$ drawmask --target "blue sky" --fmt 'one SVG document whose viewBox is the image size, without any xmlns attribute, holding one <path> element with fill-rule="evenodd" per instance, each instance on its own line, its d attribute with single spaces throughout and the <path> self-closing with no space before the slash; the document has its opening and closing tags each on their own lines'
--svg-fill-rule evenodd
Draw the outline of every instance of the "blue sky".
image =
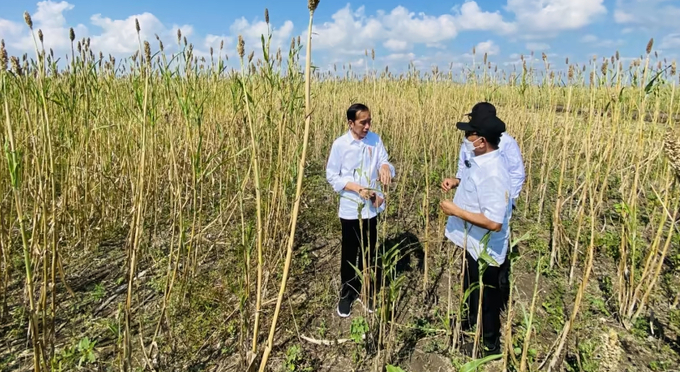
<svg viewBox="0 0 680 372">
<path fill-rule="evenodd" d="M 564 66 L 564 61 L 585 63 L 591 56 L 610 57 L 618 50 L 623 58 L 633 58 L 642 55 L 648 40 L 653 36 L 660 58 L 676 59 L 680 53 L 680 0 L 470 0 L 442 1 L 382 0 L 348 2 L 321 0 L 314 22 L 313 57 L 315 64 L 324 70 L 350 62 L 355 69 L 364 69 L 367 62 L 379 69 L 388 64 L 393 71 L 405 70 L 411 61 L 424 70 L 436 63 L 442 69 L 472 62 L 471 50 L 476 47 L 478 62 L 486 51 L 491 62 L 502 68 L 519 62 L 520 54 L 527 56 L 533 50 L 539 63 L 541 53 L 545 52 L 554 67 Z M 74 27 L 77 39 L 91 37 L 93 51 L 123 57 L 133 54 L 138 46 L 134 28 L 134 18 L 139 19 L 144 37 L 155 46 L 155 34 L 159 35 L 169 51 L 176 45 L 176 31 L 179 27 L 200 54 L 206 55 L 210 47 L 218 48 L 222 39 L 231 61 L 235 61 L 238 34 L 244 35 L 247 51 L 259 46 L 259 35 L 266 30 L 263 12 L 268 7 L 274 33 L 273 46 L 287 50 L 291 37 L 306 36 L 308 13 L 305 0 L 292 2 L 251 0 L 246 2 L 157 0 L 139 1 L 33 1 L 0 1 L 0 38 L 4 39 L 10 54 L 34 53 L 32 40 L 23 19 L 23 12 L 28 11 L 33 16 L 34 28 L 41 28 L 45 35 L 45 45 L 64 57 L 69 50 L 68 29 Z M 373 48 L 376 53 L 376 62 L 370 61 L 363 54 Z"/>
</svg>

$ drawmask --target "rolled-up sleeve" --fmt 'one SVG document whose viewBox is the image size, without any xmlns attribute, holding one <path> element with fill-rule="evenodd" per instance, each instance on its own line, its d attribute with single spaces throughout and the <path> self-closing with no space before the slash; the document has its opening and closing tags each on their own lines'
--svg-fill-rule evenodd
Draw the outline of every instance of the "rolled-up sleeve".
<svg viewBox="0 0 680 372">
<path fill-rule="evenodd" d="M 478 199 L 481 211 L 489 220 L 501 224 L 505 223 L 505 218 L 510 196 L 510 189 L 500 176 L 492 176 L 484 179 L 483 181 L 476 185 L 478 192 Z"/>
<path fill-rule="evenodd" d="M 463 146 L 461 145 L 460 147 L 458 159 L 458 165 L 457 172 L 455 176 L 455 178 L 459 179 L 463 179 L 462 178 L 464 163 L 464 155 Z"/>
<path fill-rule="evenodd" d="M 381 166 L 386 164 L 389 167 L 391 174 L 392 177 L 396 177 L 396 172 L 395 168 L 389 161 L 389 156 L 387 151 L 382 141 L 382 140 L 378 142 L 379 164 L 380 168 Z"/>
<path fill-rule="evenodd" d="M 341 175 L 342 165 L 342 157 L 337 143 L 334 143 L 331 148 L 330 154 L 327 162 L 326 169 L 326 177 L 327 181 L 332 187 L 335 192 L 339 192 L 343 190 L 347 184 L 353 180 L 352 176 L 346 175 Z"/>
<path fill-rule="evenodd" d="M 518 197 L 520 193 L 526 177 L 523 160 L 520 149 L 516 141 L 512 141 L 505 149 L 504 154 L 508 172 L 510 176 L 512 184 L 511 197 L 514 199 Z"/>
</svg>

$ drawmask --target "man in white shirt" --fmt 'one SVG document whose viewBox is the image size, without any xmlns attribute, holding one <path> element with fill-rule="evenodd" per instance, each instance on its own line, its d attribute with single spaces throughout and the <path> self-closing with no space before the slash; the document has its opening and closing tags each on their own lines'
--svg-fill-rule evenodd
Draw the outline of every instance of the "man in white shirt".
<svg viewBox="0 0 680 372">
<path fill-rule="evenodd" d="M 506 258 L 509 245 L 509 222 L 512 210 L 511 197 L 513 190 L 511 178 L 498 148 L 505 125 L 496 115 L 473 115 L 469 122 L 457 122 L 458 129 L 465 131 L 464 143 L 471 157 L 464 163 L 453 201 L 444 200 L 440 204 L 442 211 L 449 216 L 445 235 L 453 244 L 466 249 L 464 291 L 480 279 L 480 258 L 484 261 L 486 267 L 481 279 L 484 286 L 482 302 L 482 332 L 486 355 L 500 353 L 500 314 L 504 298 L 499 282 L 509 262 Z M 469 296 L 467 301 L 468 307 L 467 328 L 476 323 L 479 300 L 479 289 L 475 289 Z M 450 179 L 441 184 L 444 190 L 447 183 Z"/>
<path fill-rule="evenodd" d="M 340 317 L 349 317 L 352 304 L 359 297 L 361 282 L 355 271 L 353 264 L 362 272 L 364 266 L 363 257 L 368 258 L 367 267 L 373 267 L 377 234 L 377 216 L 385 210 L 384 195 L 380 184 L 389 185 L 395 174 L 394 166 L 388 161 L 388 154 L 379 135 L 370 131 L 371 123 L 371 113 L 367 106 L 358 103 L 350 106 L 347 111 L 348 131 L 335 140 L 331 148 L 326 168 L 326 177 L 335 192 L 339 193 L 340 197 L 338 212 L 342 227 L 341 280 L 340 299 L 338 303 L 337 312 Z M 373 311 L 372 296 L 370 292 L 364 304 L 369 312 Z M 379 271 L 374 277 L 380 278 Z M 374 284 L 370 286 L 371 290 L 375 288 Z"/>
<path fill-rule="evenodd" d="M 500 120 L 499 123 L 502 127 L 503 131 L 499 145 L 499 152 L 511 179 L 512 186 L 511 197 L 513 211 L 516 207 L 516 204 L 526 178 L 525 170 L 521 151 L 515 139 L 507 133 L 505 123 Z M 470 161 L 474 154 L 467 150 L 464 144 L 461 147 L 458 160 L 458 170 L 454 179 L 445 179 L 441 187 L 447 192 L 452 188 L 457 187 L 460 182 L 465 165 Z M 487 117 L 497 117 L 497 112 L 495 106 L 487 102 L 479 102 L 473 106 L 472 111 L 466 115 L 472 118 L 481 119 Z M 510 265 L 504 265 L 500 274 L 500 283 L 501 293 L 503 297 L 502 308 L 504 310 L 509 300 L 510 290 Z"/>
<path fill-rule="evenodd" d="M 503 131 L 499 146 L 499 151 L 511 178 L 512 186 L 511 198 L 513 203 L 513 210 L 516 206 L 516 202 L 522 189 L 526 177 L 524 164 L 520 149 L 515 139 L 506 132 L 505 124 L 503 124 Z M 496 108 L 491 103 L 485 102 L 480 102 L 474 105 L 468 116 L 482 118 L 488 116 L 497 116 Z M 473 156 L 467 151 L 465 146 L 461 146 L 458 162 L 458 171 L 453 181 L 449 183 L 448 188 L 455 187 L 460 181 L 461 173 L 465 163 Z"/>
</svg>

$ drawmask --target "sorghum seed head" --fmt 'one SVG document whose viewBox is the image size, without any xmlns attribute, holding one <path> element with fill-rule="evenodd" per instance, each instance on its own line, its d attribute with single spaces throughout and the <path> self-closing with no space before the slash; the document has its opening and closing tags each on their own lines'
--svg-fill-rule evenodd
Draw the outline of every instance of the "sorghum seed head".
<svg viewBox="0 0 680 372">
<path fill-rule="evenodd" d="M 220 50 L 223 50 L 224 44 L 224 40 L 221 40 L 220 46 Z"/>
<path fill-rule="evenodd" d="M 32 31 L 33 25 L 33 23 L 30 15 L 26 10 L 24 13 L 24 18 L 25 22 L 29 27 Z"/>
<path fill-rule="evenodd" d="M 568 56 L 565 60 L 565 64 L 568 65 L 569 65 L 569 60 Z"/>
<path fill-rule="evenodd" d="M 0 71 L 6 71 L 8 67 L 8 60 L 7 51 L 3 48 L 1 49 L 0 50 Z"/>
<path fill-rule="evenodd" d="M 607 74 L 607 70 L 608 64 L 606 60 L 605 61 L 602 65 L 601 67 L 601 71 L 602 75 L 606 75 Z"/>
<path fill-rule="evenodd" d="M 71 27 L 69 30 L 69 38 L 72 43 L 75 39 L 75 33 L 73 28 Z"/>
<path fill-rule="evenodd" d="M 655 39 L 651 38 L 648 43 L 646 47 L 646 53 L 649 54 L 650 54 L 653 47 L 654 40 Z"/>
<path fill-rule="evenodd" d="M 248 57 L 248 62 L 250 63 L 252 60 L 254 56 L 254 51 L 251 51 Z"/>
<path fill-rule="evenodd" d="M 542 60 L 545 62 L 547 60 L 547 56 L 543 51 L 542 53 Z"/>
<path fill-rule="evenodd" d="M 620 60 L 620 55 L 618 49 L 616 52 L 616 60 Z"/>
<path fill-rule="evenodd" d="M 671 76 L 674 76 L 676 73 L 676 61 L 673 61 L 671 65 L 671 68 L 670 72 Z"/>
<path fill-rule="evenodd" d="M 164 45 L 162 41 L 160 39 L 159 42 L 159 47 L 160 51 L 164 51 Z"/>
<path fill-rule="evenodd" d="M 301 44 L 301 39 L 299 35 L 298 34 L 297 41 L 297 45 L 300 46 Z"/>
<path fill-rule="evenodd" d="M 239 35 L 238 40 L 237 51 L 240 58 L 243 58 L 244 54 L 245 56 L 245 51 L 244 49 L 245 43 L 243 39 L 242 35 Z"/>
<path fill-rule="evenodd" d="M 151 56 L 150 45 L 148 41 L 144 41 L 144 49 L 146 61 L 149 63 L 151 62 Z"/>
<path fill-rule="evenodd" d="M 472 50 L 472 54 L 475 55 L 476 53 L 476 47 L 473 46 Z"/>
<path fill-rule="evenodd" d="M 44 37 L 43 33 L 41 29 L 39 29 L 38 32 L 38 38 L 41 43 L 43 42 L 44 38 Z"/>
<path fill-rule="evenodd" d="M 210 47 L 209 51 L 211 56 L 213 56 L 213 47 Z"/>
<path fill-rule="evenodd" d="M 186 47 L 188 44 L 186 36 L 183 37 L 183 42 Z"/>
<path fill-rule="evenodd" d="M 295 39 L 294 36 L 291 40 L 291 44 L 290 48 L 291 50 L 295 49 Z"/>
<path fill-rule="evenodd" d="M 309 0 L 308 3 L 308 9 L 311 11 L 309 12 L 314 12 L 318 6 L 320 0 Z"/>
<path fill-rule="evenodd" d="M 372 49 L 371 56 L 372 60 L 375 60 L 375 51 L 376 50 Z"/>
<path fill-rule="evenodd" d="M 141 30 L 138 19 L 136 17 L 135 20 L 135 27 L 138 34 Z"/>
<path fill-rule="evenodd" d="M 264 17 L 265 17 L 265 21 L 268 25 L 269 23 L 269 13 L 267 8 L 265 8 Z"/>
<path fill-rule="evenodd" d="M 182 33 L 181 34 L 181 29 L 178 28 L 177 33 L 177 39 L 178 43 L 181 41 Z"/>
<path fill-rule="evenodd" d="M 20 66 L 19 60 L 16 56 L 12 56 L 11 59 L 11 63 L 12 71 L 17 75 L 21 76 L 22 74 L 22 70 Z"/>
<path fill-rule="evenodd" d="M 487 62 L 488 54 L 489 53 L 485 52 L 483 58 L 483 63 L 486 64 Z"/>
</svg>

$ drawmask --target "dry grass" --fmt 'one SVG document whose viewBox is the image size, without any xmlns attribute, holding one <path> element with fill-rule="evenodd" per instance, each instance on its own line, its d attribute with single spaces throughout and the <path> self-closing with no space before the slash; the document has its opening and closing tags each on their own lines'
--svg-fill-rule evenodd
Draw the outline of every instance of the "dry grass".
<svg viewBox="0 0 680 372">
<path fill-rule="evenodd" d="M 435 207 L 444 196 L 437 188 L 442 178 L 454 175 L 461 138 L 454 124 L 479 100 L 493 101 L 522 150 L 528 175 L 517 214 L 516 236 L 528 234 L 535 243 L 522 243 L 521 259 L 530 277 L 527 295 L 514 291 L 514 300 L 530 308 L 515 308 L 507 326 L 521 351 L 505 361 L 514 368 L 533 370 L 540 365 L 559 368 L 568 364 L 575 326 L 586 321 L 583 308 L 592 271 L 607 270 L 612 284 L 613 322 L 632 330 L 653 308 L 669 309 L 673 298 L 657 295 L 663 277 L 674 274 L 678 242 L 677 140 L 665 134 L 678 126 L 675 61 L 668 70 L 651 53 L 651 40 L 645 56 L 625 67 L 617 56 L 556 71 L 544 55 L 540 69 L 527 57 L 519 72 L 496 71 L 487 60 L 459 71 L 409 71 L 403 74 L 371 70 L 363 77 L 346 65 L 342 76 L 315 73 L 306 80 L 299 62 L 301 43 L 293 38 L 290 50 L 269 51 L 257 60 L 247 52 L 261 47 L 241 45 L 242 71 L 227 71 L 223 49 L 208 59 L 195 57 L 192 45 L 178 33 L 179 54 L 172 56 L 142 40 L 130 61 L 101 60 L 86 40 L 75 41 L 67 68 L 58 71 L 54 55 L 42 49 L 42 32 L 36 40 L 36 59 L 8 57 L 2 46 L 0 73 L 3 129 L 0 134 L 6 161 L 0 163 L 0 315 L 7 353 L 1 355 L 0 366 L 11 368 L 31 364 L 37 371 L 75 364 L 89 348 L 68 349 L 84 337 L 109 341 L 99 349 L 98 365 L 125 370 L 186 365 L 177 352 L 192 355 L 233 340 L 229 349 L 213 359 L 250 361 L 245 352 L 265 350 L 264 368 L 270 351 L 280 364 L 286 352 L 277 348 L 283 328 L 296 329 L 301 320 L 285 285 L 300 250 L 325 233 L 326 241 L 338 238 L 334 222 L 336 198 L 325 184 L 323 169 L 332 140 L 345 130 L 344 112 L 351 102 L 361 101 L 371 107 L 375 131 L 382 136 L 399 174 L 388 194 L 388 223 L 381 231 L 381 240 L 410 221 L 427 248 L 426 271 L 421 274 L 418 300 L 428 304 L 430 288 L 445 294 L 441 329 L 449 338 L 448 358 L 455 359 L 462 352 L 457 341 L 458 273 L 454 255 L 441 242 L 445 220 Z M 534 328 L 544 314 L 535 309 L 544 299 L 535 270 L 537 256 L 547 257 L 543 274 L 575 291 L 576 303 L 565 301 L 569 315 L 560 334 L 547 341 Z M 378 369 L 394 360 L 404 321 L 397 313 L 406 289 L 394 285 L 381 301 L 390 311 L 371 317 L 368 327 L 379 331 L 376 361 L 362 368 Z M 106 317 L 91 309 L 96 273 L 110 281 L 104 299 L 109 299 Z M 102 321 L 113 335 L 104 339 L 102 329 L 84 327 Z M 433 274 L 440 267 L 450 280 L 437 281 Z M 273 325 L 266 341 L 264 333 L 281 312 L 288 314 Z M 298 282 L 308 280 L 292 271 L 289 279 Z M 81 326 L 66 318 L 81 313 Z M 207 332 L 194 341 L 191 329 Z M 529 329 L 517 324 L 527 314 Z M 304 100 L 305 80 L 311 84 Z"/>
</svg>

